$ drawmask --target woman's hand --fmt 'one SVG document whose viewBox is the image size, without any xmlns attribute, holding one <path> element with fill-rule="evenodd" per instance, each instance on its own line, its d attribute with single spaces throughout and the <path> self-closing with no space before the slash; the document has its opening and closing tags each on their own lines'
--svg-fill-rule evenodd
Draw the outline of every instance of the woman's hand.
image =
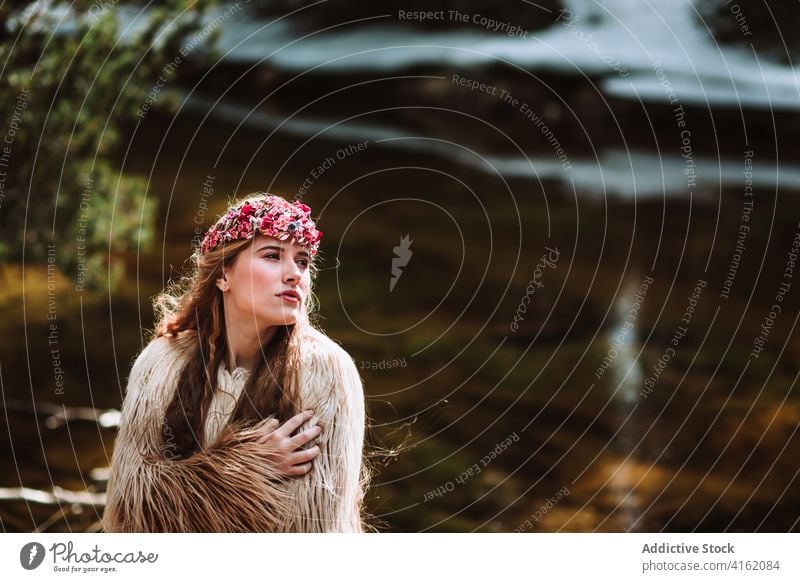
<svg viewBox="0 0 800 582">
<path fill-rule="evenodd" d="M 268 456 L 275 464 L 281 472 L 288 476 L 298 476 L 306 474 L 312 467 L 311 461 L 320 454 L 320 449 L 317 445 L 308 449 L 297 450 L 321 434 L 322 430 L 318 424 L 294 436 L 290 435 L 304 423 L 312 419 L 313 411 L 307 410 L 296 415 L 280 426 L 278 419 L 272 419 L 265 421 L 258 426 L 258 431 L 264 433 L 258 438 L 259 443 L 267 445 L 272 451 Z"/>
</svg>

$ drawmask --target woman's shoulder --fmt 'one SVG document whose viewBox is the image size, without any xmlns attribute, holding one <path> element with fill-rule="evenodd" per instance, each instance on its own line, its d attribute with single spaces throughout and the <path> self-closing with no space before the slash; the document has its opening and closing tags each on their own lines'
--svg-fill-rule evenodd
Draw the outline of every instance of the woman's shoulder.
<svg viewBox="0 0 800 582">
<path fill-rule="evenodd" d="M 353 392 L 360 389 L 362 381 L 355 362 L 353 358 L 342 345 L 320 330 L 309 326 L 304 331 L 303 344 L 301 348 L 303 372 L 307 379 L 315 379 L 324 383 L 332 382 L 336 385 L 346 385 L 346 392 Z"/>
<path fill-rule="evenodd" d="M 137 355 L 133 364 L 131 374 L 146 372 L 154 367 L 162 366 L 173 362 L 177 359 L 181 359 L 185 355 L 186 351 L 192 344 L 196 334 L 192 331 L 175 334 L 158 336 L 153 338 Z"/>
<path fill-rule="evenodd" d="M 147 353 L 163 353 L 176 350 L 187 347 L 191 340 L 197 336 L 195 330 L 186 330 L 173 334 L 166 334 L 154 337 L 149 342 L 142 351 L 140 355 Z"/>
<path fill-rule="evenodd" d="M 348 352 L 336 341 L 319 329 L 309 327 L 302 330 L 301 361 L 301 384 L 306 404 L 312 407 L 324 406 L 320 404 L 313 404 L 316 398 L 329 404 L 338 400 L 330 400 L 331 394 L 336 394 L 339 400 L 363 400 L 363 385 L 355 362 Z"/>
<path fill-rule="evenodd" d="M 128 377 L 125 399 L 129 406 L 134 402 L 158 402 L 168 398 L 180 372 L 183 368 L 188 354 L 187 348 L 192 344 L 190 334 L 175 336 L 157 336 L 150 341 L 135 358 Z"/>
<path fill-rule="evenodd" d="M 341 365 L 355 365 L 353 359 L 341 344 L 331 338 L 321 330 L 310 326 L 305 326 L 302 331 L 302 346 L 301 350 L 305 363 L 312 363 L 315 361 L 334 361 Z"/>
</svg>

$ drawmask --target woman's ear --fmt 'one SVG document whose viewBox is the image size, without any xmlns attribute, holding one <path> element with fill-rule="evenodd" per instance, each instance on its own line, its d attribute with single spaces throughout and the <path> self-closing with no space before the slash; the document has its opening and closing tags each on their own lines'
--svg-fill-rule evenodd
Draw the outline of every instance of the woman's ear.
<svg viewBox="0 0 800 582">
<path fill-rule="evenodd" d="M 223 268 L 222 276 L 216 280 L 216 285 L 221 291 L 225 292 L 229 290 L 229 283 L 227 277 L 227 273 L 225 272 L 225 268 Z"/>
</svg>

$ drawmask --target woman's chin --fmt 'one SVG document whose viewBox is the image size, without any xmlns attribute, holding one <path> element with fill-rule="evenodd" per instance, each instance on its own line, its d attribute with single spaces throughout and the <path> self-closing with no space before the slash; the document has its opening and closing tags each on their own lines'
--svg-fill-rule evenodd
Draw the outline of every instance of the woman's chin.
<svg viewBox="0 0 800 582">
<path fill-rule="evenodd" d="M 270 316 L 258 318 L 260 322 L 259 327 L 264 329 L 279 326 L 294 325 L 299 318 L 300 310 L 297 308 L 286 308 L 277 313 L 271 313 Z"/>
<path fill-rule="evenodd" d="M 285 307 L 283 310 L 283 316 L 280 325 L 293 325 L 297 322 L 300 311 L 299 307 Z"/>
</svg>

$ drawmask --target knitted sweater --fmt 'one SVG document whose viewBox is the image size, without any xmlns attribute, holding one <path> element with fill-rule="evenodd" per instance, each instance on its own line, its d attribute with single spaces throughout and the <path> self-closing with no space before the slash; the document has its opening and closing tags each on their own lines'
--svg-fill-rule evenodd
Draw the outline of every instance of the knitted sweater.
<svg viewBox="0 0 800 582">
<path fill-rule="evenodd" d="M 169 453 L 170 428 L 164 422 L 166 409 L 174 394 L 180 373 L 197 340 L 192 334 L 177 338 L 160 337 L 152 341 L 137 357 L 130 375 L 111 464 L 103 526 L 107 532 L 362 532 L 363 489 L 367 476 L 362 456 L 365 424 L 363 386 L 354 361 L 341 346 L 308 325 L 295 331 L 304 334 L 300 385 L 301 409 L 313 409 L 324 430 L 314 442 L 322 451 L 312 462 L 312 469 L 304 476 L 290 477 L 280 474 L 270 461 L 253 428 L 230 423 L 230 416 L 250 372 L 240 367 L 231 373 L 222 365 L 218 372 L 218 386 L 205 421 L 206 447 L 187 459 L 171 459 Z M 313 425 L 309 421 L 297 430 L 302 431 Z"/>
</svg>

